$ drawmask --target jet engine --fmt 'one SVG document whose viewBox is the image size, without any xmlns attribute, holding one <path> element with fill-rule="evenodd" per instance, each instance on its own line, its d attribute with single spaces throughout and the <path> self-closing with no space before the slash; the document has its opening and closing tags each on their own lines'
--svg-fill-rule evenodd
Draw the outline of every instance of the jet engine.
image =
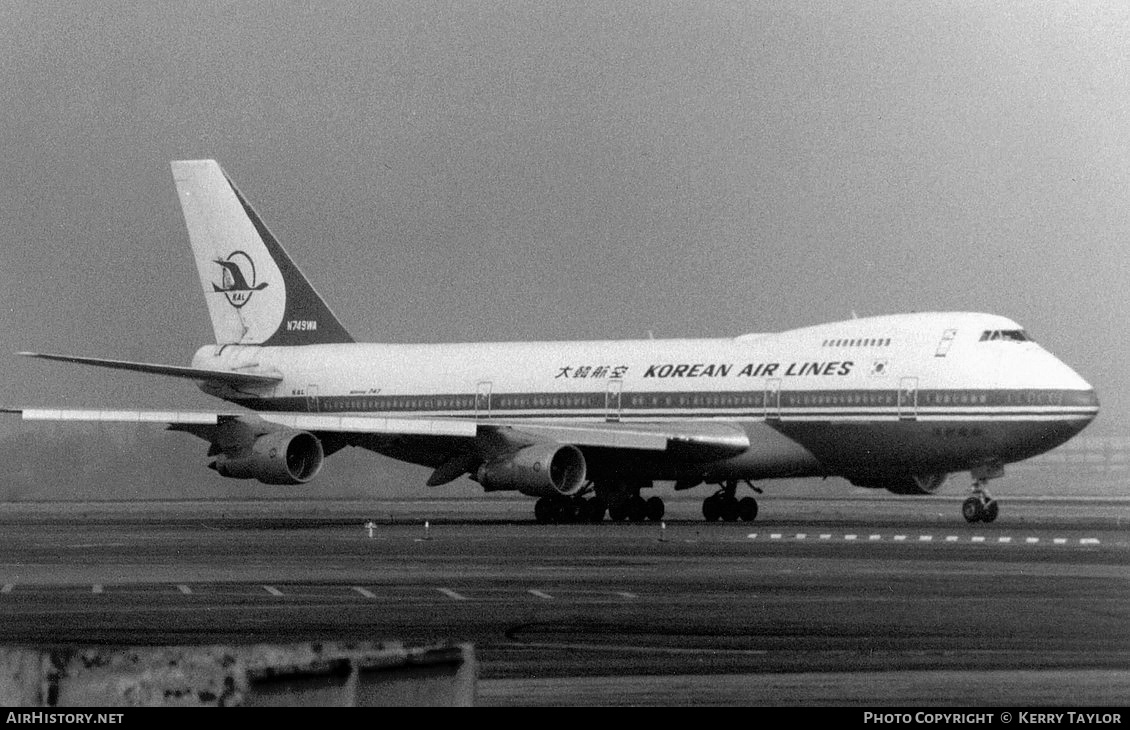
<svg viewBox="0 0 1130 730">
<path fill-rule="evenodd" d="M 320 470 L 324 459 L 323 447 L 318 438 L 307 432 L 291 430 L 278 430 L 258 437 L 248 446 L 236 452 L 219 454 L 209 466 L 223 476 L 238 479 L 254 478 L 265 484 L 283 484 L 290 485 L 306 483 L 315 477 Z"/>
<path fill-rule="evenodd" d="M 535 444 L 483 464 L 476 473 L 475 478 L 488 491 L 516 490 L 526 495 L 535 497 L 554 496 L 571 496 L 580 491 L 585 482 L 586 463 L 582 452 L 575 446 L 556 443 Z"/>
<path fill-rule="evenodd" d="M 928 473 L 919 475 L 908 475 L 896 478 L 870 479 L 849 479 L 853 485 L 869 488 L 882 488 L 896 494 L 907 495 L 925 495 L 935 493 L 947 479 L 947 473 Z"/>
</svg>

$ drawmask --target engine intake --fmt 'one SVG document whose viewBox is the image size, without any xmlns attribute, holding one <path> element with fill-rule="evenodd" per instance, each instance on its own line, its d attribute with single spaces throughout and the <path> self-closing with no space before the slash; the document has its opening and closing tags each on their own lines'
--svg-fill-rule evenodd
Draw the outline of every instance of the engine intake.
<svg viewBox="0 0 1130 730">
<path fill-rule="evenodd" d="M 554 443 L 547 443 L 530 446 L 482 465 L 478 470 L 475 479 L 488 491 L 515 490 L 529 496 L 570 496 L 579 492 L 585 482 L 586 464 L 582 453 L 576 446 Z"/>
<path fill-rule="evenodd" d="M 947 473 L 929 473 L 918 475 L 907 475 L 895 478 L 869 479 L 849 479 L 853 485 L 868 488 L 885 489 L 895 494 L 906 495 L 922 495 L 935 494 L 947 478 Z"/>
<path fill-rule="evenodd" d="M 308 432 L 288 430 L 279 430 L 256 438 L 249 446 L 234 454 L 220 454 L 209 466 L 223 476 L 238 479 L 254 478 L 265 484 L 279 484 L 292 485 L 306 483 L 315 477 L 320 470 L 324 459 L 323 447 L 318 438 Z"/>
</svg>

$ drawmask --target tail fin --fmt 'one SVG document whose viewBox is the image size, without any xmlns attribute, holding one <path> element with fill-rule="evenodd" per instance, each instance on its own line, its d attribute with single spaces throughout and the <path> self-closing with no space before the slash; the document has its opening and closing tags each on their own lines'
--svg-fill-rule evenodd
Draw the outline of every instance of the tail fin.
<svg viewBox="0 0 1130 730">
<path fill-rule="evenodd" d="M 250 344 L 285 346 L 355 342 L 267 228 L 261 219 L 214 160 L 173 161 L 171 165 L 217 344 Z"/>
</svg>

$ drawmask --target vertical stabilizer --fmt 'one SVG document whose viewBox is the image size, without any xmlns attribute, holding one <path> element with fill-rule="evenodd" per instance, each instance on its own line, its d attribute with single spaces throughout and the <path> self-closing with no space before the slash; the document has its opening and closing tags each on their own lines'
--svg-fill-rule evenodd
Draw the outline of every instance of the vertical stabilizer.
<svg viewBox="0 0 1130 730">
<path fill-rule="evenodd" d="M 354 341 L 267 228 L 261 219 L 214 160 L 173 161 L 171 165 L 217 344 L 254 344 L 276 346 L 345 343 Z"/>
</svg>

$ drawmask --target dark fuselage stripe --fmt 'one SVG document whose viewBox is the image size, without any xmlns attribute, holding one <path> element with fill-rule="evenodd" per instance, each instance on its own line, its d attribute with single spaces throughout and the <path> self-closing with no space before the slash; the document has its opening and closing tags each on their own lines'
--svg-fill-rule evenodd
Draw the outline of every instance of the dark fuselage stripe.
<svg viewBox="0 0 1130 730">
<path fill-rule="evenodd" d="M 373 394 L 317 395 L 298 394 L 278 397 L 233 399 L 242 405 L 264 411 L 301 411 L 462 416 L 490 414 L 494 417 L 593 417 L 615 412 L 622 416 L 677 417 L 740 417 L 815 416 L 833 418 L 885 417 L 914 414 L 920 417 L 1010 417 L 1041 416 L 1090 417 L 1096 415 L 1099 406 L 1092 391 L 1064 390 L 928 390 L 768 391 L 760 390 L 718 393 L 654 392 L 604 393 L 532 393 L 384 395 Z"/>
</svg>

